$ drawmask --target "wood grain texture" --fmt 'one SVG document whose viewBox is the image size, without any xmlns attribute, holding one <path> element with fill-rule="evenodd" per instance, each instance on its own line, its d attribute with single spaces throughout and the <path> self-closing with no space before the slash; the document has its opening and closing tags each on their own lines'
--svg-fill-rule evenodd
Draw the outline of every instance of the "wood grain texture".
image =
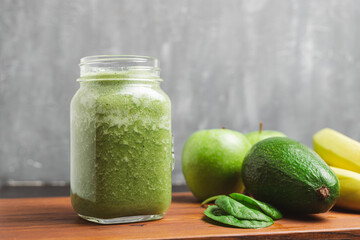
<svg viewBox="0 0 360 240">
<path fill-rule="evenodd" d="M 88 222 L 79 218 L 71 207 L 69 197 L 43 198 L 17 199 L 0 199 L 0 239 L 224 239 L 235 239 L 239 238 L 246 239 L 255 239 L 261 235 L 261 239 L 303 239 L 307 238 L 322 239 L 349 239 L 360 238 L 360 214 L 330 211 L 329 213 L 293 218 L 287 217 L 276 222 L 270 227 L 262 229 L 242 229 L 226 227 L 210 224 L 203 214 L 204 210 L 190 193 L 174 193 L 173 202 L 167 214 L 162 220 L 147 222 L 116 225 L 100 225 Z"/>
</svg>

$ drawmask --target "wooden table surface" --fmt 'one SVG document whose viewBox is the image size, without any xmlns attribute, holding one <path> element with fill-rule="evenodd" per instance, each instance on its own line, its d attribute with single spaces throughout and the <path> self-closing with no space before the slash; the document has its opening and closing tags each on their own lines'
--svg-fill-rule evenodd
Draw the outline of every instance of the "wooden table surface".
<svg viewBox="0 0 360 240">
<path fill-rule="evenodd" d="M 360 214 L 334 211 L 324 214 L 312 215 L 304 217 L 289 217 L 276 221 L 274 225 L 261 229 L 243 229 L 226 227 L 210 224 L 203 214 L 204 210 L 190 193 L 174 193 L 172 204 L 164 219 L 155 221 L 136 223 L 113 225 L 100 225 L 80 219 L 73 210 L 68 197 L 33 198 L 11 199 L 0 199 L 0 239 L 217 239 L 234 239 L 238 238 L 247 239 L 286 239 L 297 238 L 301 239 L 310 238 L 360 239 Z"/>
</svg>

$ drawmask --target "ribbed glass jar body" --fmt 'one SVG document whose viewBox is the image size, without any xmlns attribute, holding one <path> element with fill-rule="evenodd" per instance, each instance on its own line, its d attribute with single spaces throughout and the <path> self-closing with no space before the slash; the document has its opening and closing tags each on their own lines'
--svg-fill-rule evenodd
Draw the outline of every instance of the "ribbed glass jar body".
<svg viewBox="0 0 360 240">
<path fill-rule="evenodd" d="M 171 103 L 167 95 L 161 90 L 158 63 L 156 59 L 136 56 L 96 56 L 82 59 L 81 67 L 80 88 L 76 93 L 71 102 L 71 201 L 74 209 L 80 216 L 90 221 L 106 224 L 152 220 L 161 218 L 168 208 L 171 201 L 172 144 L 171 123 Z"/>
</svg>

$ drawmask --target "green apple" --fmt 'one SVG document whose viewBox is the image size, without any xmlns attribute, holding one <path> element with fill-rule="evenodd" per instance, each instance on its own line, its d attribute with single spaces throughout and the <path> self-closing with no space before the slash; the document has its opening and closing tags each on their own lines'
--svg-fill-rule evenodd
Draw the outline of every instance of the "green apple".
<svg viewBox="0 0 360 240">
<path fill-rule="evenodd" d="M 182 168 L 187 185 L 196 198 L 200 200 L 204 200 L 209 197 L 222 194 L 229 194 L 235 192 L 241 193 L 244 189 L 244 186 L 241 177 L 242 162 L 251 145 L 245 136 L 239 132 L 226 129 L 211 129 L 198 131 L 191 135 L 187 140 L 183 148 L 182 157 Z"/>
<path fill-rule="evenodd" d="M 278 131 L 273 131 L 267 130 L 263 131 L 262 128 L 263 128 L 263 124 L 264 123 L 260 122 L 260 126 L 259 131 L 256 131 L 245 134 L 245 135 L 247 138 L 251 145 L 255 145 L 258 142 L 267 138 L 274 137 L 285 137 L 287 136 L 283 133 Z"/>
</svg>

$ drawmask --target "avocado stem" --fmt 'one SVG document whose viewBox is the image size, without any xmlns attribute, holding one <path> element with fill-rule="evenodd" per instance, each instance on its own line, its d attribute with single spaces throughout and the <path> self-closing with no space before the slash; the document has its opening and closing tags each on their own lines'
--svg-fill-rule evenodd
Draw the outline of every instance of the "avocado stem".
<svg viewBox="0 0 360 240">
<path fill-rule="evenodd" d="M 328 188 L 327 187 L 323 185 L 323 186 L 317 189 L 316 191 L 321 199 L 325 199 L 329 197 L 330 197 L 330 193 Z"/>
<path fill-rule="evenodd" d="M 264 122 L 260 121 L 259 128 L 259 133 L 261 134 L 263 130 L 263 123 Z"/>
</svg>

